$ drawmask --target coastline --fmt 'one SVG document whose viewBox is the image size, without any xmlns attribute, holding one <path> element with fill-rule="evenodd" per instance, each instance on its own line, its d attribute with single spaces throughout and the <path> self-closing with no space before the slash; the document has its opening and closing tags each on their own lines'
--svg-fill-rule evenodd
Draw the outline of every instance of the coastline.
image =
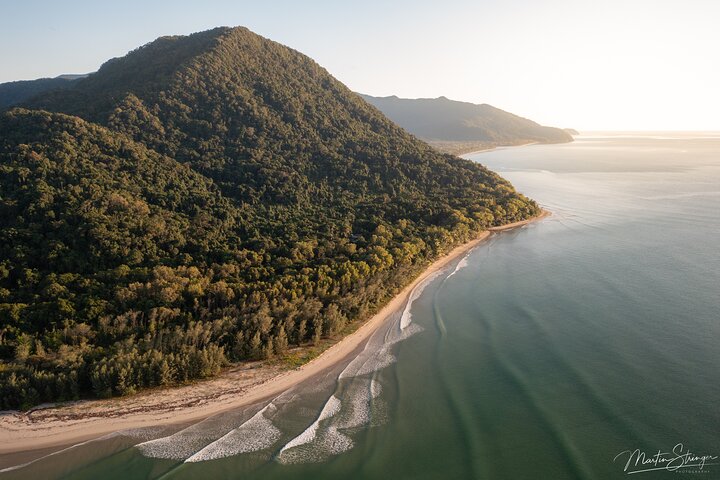
<svg viewBox="0 0 720 480">
<path fill-rule="evenodd" d="M 487 232 L 499 232 L 509 230 L 523 226 L 546 218 L 552 215 L 552 212 L 541 208 L 541 213 L 537 216 L 524 220 L 500 226 L 494 227 L 489 227 Z"/>
<path fill-rule="evenodd" d="M 431 140 L 423 140 L 440 152 L 457 156 L 461 156 L 465 155 L 491 151 L 498 149 L 521 147 L 543 143 L 538 141 L 528 141 L 524 143 L 499 143 L 488 141 L 453 141 Z"/>
<path fill-rule="evenodd" d="M 548 217 L 550 212 L 543 210 L 537 217 L 489 229 L 471 241 L 457 247 L 431 264 L 416 278 L 356 330 L 328 348 L 317 357 L 300 367 L 290 370 L 274 365 L 264 365 L 259 362 L 244 365 L 231 369 L 217 378 L 186 386 L 152 390 L 131 397 L 102 400 L 85 400 L 62 405 L 37 408 L 27 412 L 10 411 L 0 413 L 0 455 L 7 458 L 0 460 L 0 469 L 30 460 L 33 452 L 47 451 L 55 447 L 60 448 L 125 429 L 176 424 L 196 421 L 224 411 L 256 403 L 276 395 L 320 373 L 352 355 L 366 343 L 372 333 L 394 314 L 405 307 L 414 288 L 428 277 L 464 255 L 495 233 L 517 228 Z M 18 457 L 22 453 L 30 458 L 11 462 L 11 455 Z"/>
<path fill-rule="evenodd" d="M 512 145 L 501 145 L 475 150 L 461 151 L 461 153 L 458 153 L 457 156 L 471 155 L 505 149 L 510 148 L 524 147 L 543 144 L 540 142 L 535 141 L 522 144 Z"/>
</svg>

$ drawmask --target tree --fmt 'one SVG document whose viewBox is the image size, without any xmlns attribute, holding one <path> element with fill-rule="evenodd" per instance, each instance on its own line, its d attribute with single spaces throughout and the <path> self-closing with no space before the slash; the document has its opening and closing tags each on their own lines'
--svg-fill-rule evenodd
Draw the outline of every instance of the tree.
<svg viewBox="0 0 720 480">
<path fill-rule="evenodd" d="M 281 326 L 276 337 L 274 339 L 274 352 L 280 355 L 284 354 L 288 347 L 288 341 L 284 326 Z"/>
<path fill-rule="evenodd" d="M 334 335 L 340 332 L 345 327 L 347 319 L 336 304 L 332 303 L 325 308 L 324 315 L 323 329 L 330 335 Z"/>
</svg>

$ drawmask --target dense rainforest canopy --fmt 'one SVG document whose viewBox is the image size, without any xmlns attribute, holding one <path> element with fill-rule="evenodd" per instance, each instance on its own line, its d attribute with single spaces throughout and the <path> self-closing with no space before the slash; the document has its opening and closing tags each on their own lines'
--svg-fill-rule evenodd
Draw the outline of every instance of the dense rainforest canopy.
<svg viewBox="0 0 720 480">
<path fill-rule="evenodd" d="M 488 227 L 524 219 L 538 213 L 538 206 L 484 166 L 437 152 L 397 126 L 304 55 L 240 28 L 220 28 L 184 37 L 164 37 L 103 65 L 98 72 L 72 82 L 74 87 L 41 94 L 0 116 L 0 408 L 26 407 L 45 401 L 128 394 L 145 387 L 176 384 L 213 375 L 230 362 L 283 356 L 290 348 L 341 334 L 349 323 L 363 320 L 436 257 Z"/>
</svg>

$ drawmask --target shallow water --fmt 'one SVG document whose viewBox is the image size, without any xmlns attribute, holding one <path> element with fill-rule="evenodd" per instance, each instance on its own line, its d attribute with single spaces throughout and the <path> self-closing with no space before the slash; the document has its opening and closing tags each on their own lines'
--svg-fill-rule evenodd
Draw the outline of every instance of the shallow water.
<svg viewBox="0 0 720 480">
<path fill-rule="evenodd" d="M 184 478 L 543 479 L 609 479 L 625 477 L 626 455 L 612 461 L 623 450 L 670 451 L 678 443 L 698 454 L 720 455 L 720 295 L 720 137 L 607 136 L 581 137 L 573 144 L 505 149 L 469 156 L 499 172 L 555 214 L 550 219 L 493 237 L 416 290 L 412 304 L 378 332 L 357 359 L 329 370 L 320 378 L 265 403 L 219 415 L 193 425 L 125 432 L 74 447 L 1 475 L 8 478 Z M 639 474 L 639 478 L 669 478 L 680 473 L 661 470 Z M 700 478 L 720 478 L 720 466 L 706 465 Z"/>
</svg>

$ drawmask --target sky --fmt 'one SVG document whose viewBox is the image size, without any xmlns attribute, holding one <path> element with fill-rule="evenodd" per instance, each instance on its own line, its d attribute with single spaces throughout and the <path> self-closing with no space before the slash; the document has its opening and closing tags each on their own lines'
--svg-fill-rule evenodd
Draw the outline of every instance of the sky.
<svg viewBox="0 0 720 480">
<path fill-rule="evenodd" d="M 96 71 L 105 60 L 119 56 L 162 35 L 188 34 L 218 26 L 245 26 L 262 35 L 306 53 L 352 90 L 378 96 L 396 95 L 407 98 L 431 98 L 442 96 L 457 100 L 489 104 L 548 125 L 588 130 L 720 130 L 720 1 L 714 0 L 431 0 L 333 0 L 266 0 L 244 1 L 218 0 L 124 0 L 120 2 L 73 0 L 0 0 L 0 82 Z"/>
</svg>

